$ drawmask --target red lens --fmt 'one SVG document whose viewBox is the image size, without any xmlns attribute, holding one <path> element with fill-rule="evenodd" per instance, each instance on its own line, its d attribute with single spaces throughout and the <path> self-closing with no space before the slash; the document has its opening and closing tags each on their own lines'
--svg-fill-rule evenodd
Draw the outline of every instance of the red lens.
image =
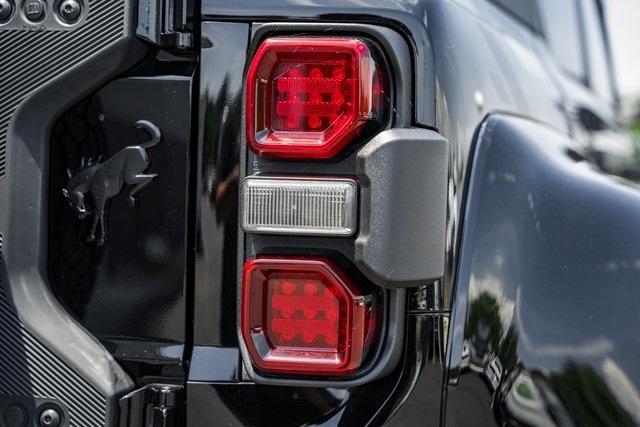
<svg viewBox="0 0 640 427">
<path fill-rule="evenodd" d="M 290 259 L 263 257 L 246 261 L 243 273 L 242 328 L 243 337 L 255 366 L 263 372 L 314 375 L 347 375 L 360 368 L 365 352 L 365 340 L 370 329 L 369 314 L 371 308 L 367 303 L 367 298 L 353 286 L 338 268 L 328 260 L 320 258 L 300 258 Z"/>
<path fill-rule="evenodd" d="M 360 40 L 351 38 L 299 37 L 277 37 L 265 40 L 257 51 L 249 69 L 247 83 L 247 136 L 251 148 L 260 155 L 288 158 L 330 158 L 339 153 L 362 129 L 369 121 L 380 119 L 383 100 L 386 95 L 383 81 L 367 44 Z"/>
</svg>

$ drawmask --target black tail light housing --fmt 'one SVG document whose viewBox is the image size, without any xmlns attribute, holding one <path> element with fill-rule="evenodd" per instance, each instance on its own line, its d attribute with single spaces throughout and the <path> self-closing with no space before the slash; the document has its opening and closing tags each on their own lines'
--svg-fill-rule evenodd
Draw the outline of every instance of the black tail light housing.
<svg viewBox="0 0 640 427">
<path fill-rule="evenodd" d="M 392 173 L 383 175 L 386 185 L 364 168 L 370 164 L 359 159 L 373 141 L 390 142 L 385 134 L 395 135 L 395 128 L 411 128 L 413 79 L 411 51 L 403 37 L 391 29 L 361 24 L 301 24 L 273 23 L 254 26 L 245 86 L 245 148 L 241 162 L 241 224 L 239 262 L 238 332 L 245 370 L 252 380 L 261 384 L 333 387 L 346 387 L 367 383 L 391 372 L 400 358 L 406 313 L 404 288 L 419 282 L 398 282 L 398 273 L 391 270 L 373 274 L 358 258 L 358 252 L 370 256 L 366 249 L 376 246 L 379 256 L 396 259 L 397 241 L 385 251 L 388 241 L 381 241 L 371 227 L 377 217 L 389 218 L 391 205 L 378 203 L 380 188 L 394 188 Z M 354 192 L 330 190 L 328 183 L 355 182 Z M 349 219 L 352 211 L 341 212 L 338 207 L 353 207 L 355 222 L 335 220 L 342 214 Z M 341 199 L 346 194 L 355 194 L 355 205 Z M 390 168 L 396 165 L 397 153 L 390 152 Z M 422 187 L 420 182 L 406 186 L 412 191 Z M 386 228 L 385 239 L 394 238 Z"/>
</svg>

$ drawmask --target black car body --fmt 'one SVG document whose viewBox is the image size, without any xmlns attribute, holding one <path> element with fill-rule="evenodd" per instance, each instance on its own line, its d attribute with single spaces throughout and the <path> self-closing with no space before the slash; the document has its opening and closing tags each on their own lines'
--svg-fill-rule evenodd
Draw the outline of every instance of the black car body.
<svg viewBox="0 0 640 427">
<path fill-rule="evenodd" d="M 0 19 L 0 244 L 2 267 L 0 302 L 0 426 L 409 425 L 634 425 L 640 423 L 640 383 L 638 317 L 640 254 L 640 167 L 638 151 L 617 119 L 618 103 L 603 4 L 598 0 L 423 0 L 278 0 L 79 0 L 79 16 L 64 1 L 0 0 L 9 17 Z M 274 37 L 364 40 L 386 76 L 386 106 L 376 129 L 358 135 L 341 153 L 328 160 L 281 160 L 250 151 L 247 130 L 247 76 L 260 45 Z M 245 262 L 268 254 L 279 258 L 319 257 L 330 260 L 377 303 L 375 338 L 357 369 L 343 376 L 266 372 L 260 369 L 242 328 L 244 310 L 242 286 Z M 359 185 L 358 230 L 346 237 L 255 234 L 242 228 L 247 177 L 347 177 Z M 130 163 L 105 163 L 133 147 L 142 163 L 129 175 Z M 141 120 L 158 129 L 161 143 L 149 144 L 150 135 L 132 126 Z M 87 215 L 99 215 L 95 200 L 105 202 L 106 219 L 92 231 Z M 144 191 L 129 200 L 118 192 L 139 184 Z M 70 180 L 84 170 L 92 176 L 73 186 Z M 98 197 L 97 181 L 112 190 Z"/>
</svg>

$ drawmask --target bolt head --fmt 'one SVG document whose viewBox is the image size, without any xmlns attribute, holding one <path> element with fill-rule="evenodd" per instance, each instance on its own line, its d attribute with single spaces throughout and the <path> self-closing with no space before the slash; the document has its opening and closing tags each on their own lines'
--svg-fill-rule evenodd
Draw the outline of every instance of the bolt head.
<svg viewBox="0 0 640 427">
<path fill-rule="evenodd" d="M 0 22 L 3 22 L 7 20 L 11 17 L 13 10 L 13 4 L 8 0 L 0 0 Z"/>
<path fill-rule="evenodd" d="M 76 22 L 79 18 L 81 14 L 82 10 L 82 5 L 79 0 L 64 0 L 60 2 L 58 8 L 58 12 L 59 16 L 64 22 L 68 23 L 72 23 Z"/>
<path fill-rule="evenodd" d="M 45 8 L 46 6 L 43 0 L 25 0 L 23 7 L 24 13 L 27 19 L 33 22 L 37 22 L 43 19 L 45 15 Z"/>
<path fill-rule="evenodd" d="M 52 408 L 48 408 L 41 412 L 39 419 L 39 423 L 41 427 L 58 427 L 61 423 L 61 417 L 59 412 Z"/>
</svg>

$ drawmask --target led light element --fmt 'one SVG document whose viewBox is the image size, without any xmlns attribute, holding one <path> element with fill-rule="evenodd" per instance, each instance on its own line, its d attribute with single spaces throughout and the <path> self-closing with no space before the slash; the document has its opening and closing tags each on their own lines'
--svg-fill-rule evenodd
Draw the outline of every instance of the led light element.
<svg viewBox="0 0 640 427">
<path fill-rule="evenodd" d="M 347 179 L 260 177 L 247 177 L 243 184 L 243 208 L 242 227 L 246 232 L 253 233 L 337 236 L 350 236 L 356 232 L 357 196 L 357 185 L 355 181 Z"/>
<path fill-rule="evenodd" d="M 247 137 L 252 150 L 262 156 L 299 159 L 325 159 L 333 157 L 349 144 L 369 124 L 380 125 L 388 102 L 386 80 L 374 57 L 373 51 L 365 41 L 346 37 L 274 37 L 265 40 L 258 49 L 249 67 L 247 81 Z"/>
<path fill-rule="evenodd" d="M 366 354 L 372 328 L 371 312 L 373 300 L 353 285 L 337 266 L 327 259 L 302 257 L 288 258 L 263 256 L 246 262 L 243 272 L 241 331 L 253 363 L 261 372 L 339 376 L 351 374 L 361 366 Z"/>
</svg>

